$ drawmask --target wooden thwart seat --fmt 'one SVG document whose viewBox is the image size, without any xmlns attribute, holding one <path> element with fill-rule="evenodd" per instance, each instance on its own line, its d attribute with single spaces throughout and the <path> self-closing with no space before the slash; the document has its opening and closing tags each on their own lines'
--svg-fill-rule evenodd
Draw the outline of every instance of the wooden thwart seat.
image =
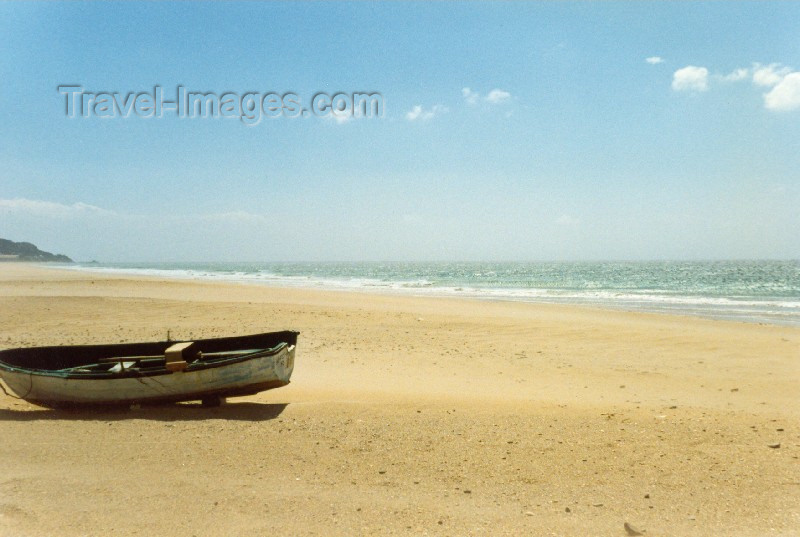
<svg viewBox="0 0 800 537">
<path fill-rule="evenodd" d="M 167 370 L 174 372 L 183 371 L 188 365 L 187 357 L 192 359 L 197 355 L 197 351 L 193 348 L 195 344 L 194 342 L 183 342 L 173 344 L 165 350 L 165 365 Z"/>
</svg>

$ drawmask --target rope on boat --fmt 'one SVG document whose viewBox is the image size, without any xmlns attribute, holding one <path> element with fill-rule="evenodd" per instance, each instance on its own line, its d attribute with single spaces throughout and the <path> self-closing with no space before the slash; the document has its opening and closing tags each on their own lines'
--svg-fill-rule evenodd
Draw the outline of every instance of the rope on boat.
<svg viewBox="0 0 800 537">
<path fill-rule="evenodd" d="M 6 396 L 17 399 L 23 400 L 23 398 L 8 392 L 5 387 L 5 382 L 1 377 L 0 379 L 0 388 Z M 28 393 L 26 393 L 26 397 L 30 392 L 32 387 L 32 379 L 30 379 L 31 383 L 28 390 Z"/>
<path fill-rule="evenodd" d="M 8 392 L 5 388 L 4 383 L 0 383 L 0 388 L 6 396 L 18 399 L 21 399 L 21 397 L 19 397 Z"/>
</svg>

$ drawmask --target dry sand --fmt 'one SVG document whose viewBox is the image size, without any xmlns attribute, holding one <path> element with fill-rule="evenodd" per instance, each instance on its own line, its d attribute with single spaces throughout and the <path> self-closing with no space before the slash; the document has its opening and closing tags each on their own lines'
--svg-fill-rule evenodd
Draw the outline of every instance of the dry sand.
<svg viewBox="0 0 800 537">
<path fill-rule="evenodd" d="M 292 385 L 209 409 L 190 404 L 126 411 L 52 411 L 0 395 L 0 536 L 16 536 L 501 535 L 626 536 L 625 521 L 649 536 L 743 536 L 800 535 L 800 329 L 563 306 L 407 297 L 97 275 L 6 263 L 0 265 L 0 347 L 162 340 L 169 329 L 173 338 L 213 337 L 293 328 L 301 332 Z"/>
</svg>

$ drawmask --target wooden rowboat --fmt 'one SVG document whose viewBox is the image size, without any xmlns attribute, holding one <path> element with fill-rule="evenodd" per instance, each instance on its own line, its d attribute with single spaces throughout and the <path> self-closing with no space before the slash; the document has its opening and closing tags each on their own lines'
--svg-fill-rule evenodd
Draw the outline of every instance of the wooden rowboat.
<svg viewBox="0 0 800 537">
<path fill-rule="evenodd" d="M 219 404 L 221 398 L 248 395 L 288 385 L 293 369 L 298 332 L 285 331 L 253 335 L 178 342 L 172 341 L 146 343 L 19 348 L 0 351 L 0 378 L 16 396 L 31 402 L 47 406 L 94 404 L 130 404 L 200 400 L 209 405 Z"/>
</svg>

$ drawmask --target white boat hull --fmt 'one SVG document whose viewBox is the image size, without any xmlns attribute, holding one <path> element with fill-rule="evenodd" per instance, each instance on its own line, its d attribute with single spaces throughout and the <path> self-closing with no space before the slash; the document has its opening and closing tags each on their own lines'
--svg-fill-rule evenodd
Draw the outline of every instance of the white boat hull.
<svg viewBox="0 0 800 537">
<path fill-rule="evenodd" d="M 23 371 L 0 371 L 3 381 L 17 396 L 26 400 L 46 404 L 119 404 L 194 400 L 214 396 L 221 397 L 250 394 L 288 384 L 293 370 L 295 345 L 288 345 L 272 355 L 194 371 L 189 370 L 148 376 L 100 379 L 69 378 Z"/>
</svg>

